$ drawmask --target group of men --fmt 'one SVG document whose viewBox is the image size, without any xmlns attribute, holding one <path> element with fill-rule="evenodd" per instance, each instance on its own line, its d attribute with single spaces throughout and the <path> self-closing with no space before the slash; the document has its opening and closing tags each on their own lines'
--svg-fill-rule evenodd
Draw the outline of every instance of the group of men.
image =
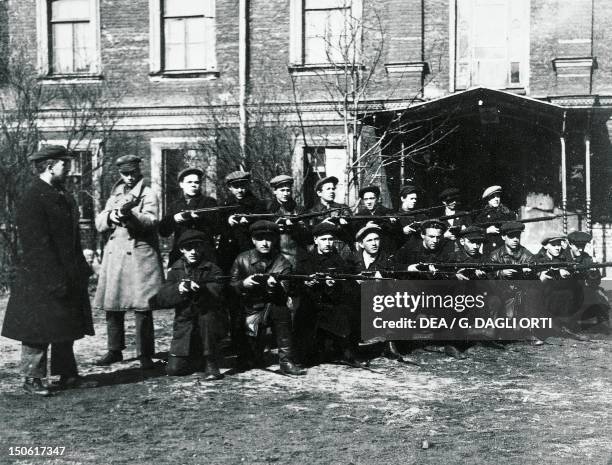
<svg viewBox="0 0 612 465">
<path fill-rule="evenodd" d="M 226 175 L 227 200 L 221 205 L 201 192 L 204 171 L 191 166 L 180 172 L 177 179 L 183 195 L 168 206 L 162 218 L 156 194 L 143 180 L 140 158 L 129 154 L 115 161 L 120 175 L 104 208 L 95 218 L 96 229 L 105 235 L 106 241 L 93 307 L 106 312 L 108 351 L 94 363 L 103 366 L 122 361 L 125 344 L 124 312 L 135 311 L 136 350 L 142 369 L 154 367 L 153 309 L 175 308 L 173 332 L 166 371 L 170 375 L 184 375 L 203 370 L 205 380 L 221 379 L 219 342 L 230 332 L 239 370 L 266 366 L 265 349 L 271 327 L 276 338 L 281 373 L 303 376 L 305 366 L 334 358 L 356 366 L 360 339 L 359 278 L 390 276 L 401 270 L 403 279 L 435 279 L 441 276 L 464 280 L 489 278 L 557 280 L 571 277 L 568 270 L 529 269 L 529 263 L 576 261 L 588 265 L 593 262 L 584 250 L 591 237 L 583 232 L 550 235 L 542 239 L 542 249 L 536 258 L 519 241 L 525 226 L 501 201 L 501 186 L 485 188 L 482 208 L 469 212 L 460 210 L 461 191 L 453 187 L 440 194 L 441 206 L 418 208 L 419 189 L 409 184 L 400 190 L 400 209 L 394 212 L 380 204 L 380 188 L 371 185 L 358 191 L 361 203 L 354 215 L 347 205 L 335 202 L 338 179 L 332 176 L 318 180 L 315 186 L 318 202 L 308 210 L 297 204 L 293 196 L 294 178 L 282 174 L 269 180 L 274 199 L 266 202 L 252 194 L 248 172 L 236 171 Z M 2 335 L 21 341 L 25 390 L 36 395 L 50 395 L 45 385 L 47 348 L 51 343 L 52 373 L 60 375 L 60 387 L 90 387 L 96 384 L 78 374 L 72 346 L 74 340 L 94 333 L 87 287 L 88 269 L 81 250 L 76 204 L 63 189 L 70 155 L 62 146 L 46 146 L 30 157 L 39 173 L 16 212 L 24 256 L 8 304 Z M 172 237 L 167 274 L 163 269 L 158 236 Z M 402 359 L 393 341 L 382 341 L 385 356 Z M 477 264 L 518 264 L 492 272 Z M 513 293 L 503 297 L 507 309 L 517 307 Z M 474 264 L 449 271 L 444 267 L 452 263 Z"/>
</svg>

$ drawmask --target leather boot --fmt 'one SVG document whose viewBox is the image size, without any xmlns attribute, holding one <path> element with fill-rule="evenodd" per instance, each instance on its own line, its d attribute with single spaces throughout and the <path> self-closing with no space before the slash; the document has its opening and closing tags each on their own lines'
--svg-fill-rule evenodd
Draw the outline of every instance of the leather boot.
<svg viewBox="0 0 612 465">
<path fill-rule="evenodd" d="M 112 364 L 123 360 L 122 351 L 109 350 L 105 355 L 94 362 L 94 365 L 99 366 L 107 366 Z"/>
<path fill-rule="evenodd" d="M 205 371 L 203 379 L 207 381 L 219 380 L 224 378 L 224 376 L 220 371 L 218 366 L 217 361 L 215 356 L 206 356 L 205 359 Z"/>
<path fill-rule="evenodd" d="M 46 397 L 51 396 L 51 392 L 49 390 L 42 382 L 41 378 L 32 378 L 26 377 L 23 385 L 23 389 L 30 394 L 37 395 L 37 396 Z"/>
<path fill-rule="evenodd" d="M 393 360 L 403 361 L 403 358 L 401 354 L 398 350 L 394 342 L 392 341 L 389 341 L 385 342 L 385 348 L 383 354 L 386 358 Z"/>
<path fill-rule="evenodd" d="M 290 375 L 300 376 L 306 374 L 306 371 L 296 366 L 292 359 L 291 350 L 291 337 L 288 323 L 283 322 L 279 322 L 276 326 L 279 359 L 279 363 L 281 372 Z"/>
<path fill-rule="evenodd" d="M 154 368 L 155 366 L 153 361 L 151 357 L 143 355 L 139 357 L 139 360 L 141 369 L 146 370 L 150 370 Z"/>
</svg>

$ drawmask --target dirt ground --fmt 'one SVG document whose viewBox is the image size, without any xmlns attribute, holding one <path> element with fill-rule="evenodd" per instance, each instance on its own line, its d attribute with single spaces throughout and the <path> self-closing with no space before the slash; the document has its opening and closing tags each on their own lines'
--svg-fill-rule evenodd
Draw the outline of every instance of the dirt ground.
<svg viewBox="0 0 612 465">
<path fill-rule="evenodd" d="M 303 377 L 287 377 L 274 372 L 279 366 L 232 375 L 213 383 L 201 382 L 198 374 L 181 378 L 167 378 L 161 365 L 155 371 L 144 374 L 134 359 L 106 368 L 93 367 L 92 360 L 104 353 L 106 336 L 102 315 L 96 315 L 96 335 L 75 343 L 81 374 L 100 380 L 102 386 L 96 389 L 63 391 L 50 398 L 35 398 L 22 392 L 19 365 L 20 343 L 0 337 L 0 463 L 31 464 L 424 464 L 612 464 L 612 377 L 610 369 L 612 336 L 595 335 L 590 342 L 552 338 L 542 348 L 518 343 L 507 346 L 505 350 L 473 346 L 466 360 L 455 360 L 437 352 L 419 351 L 413 354 L 422 366 L 402 365 L 379 357 L 371 363 L 371 371 L 330 364 L 314 367 Z M 170 311 L 160 311 L 154 317 L 158 352 L 168 350 L 172 316 Z M 65 446 L 64 455 L 48 457 L 11 457 L 9 447 Z M 124 354 L 133 354 L 133 319 L 128 319 L 129 348 Z M 0 316 L 2 320 L 7 298 L 1 297 Z"/>
</svg>

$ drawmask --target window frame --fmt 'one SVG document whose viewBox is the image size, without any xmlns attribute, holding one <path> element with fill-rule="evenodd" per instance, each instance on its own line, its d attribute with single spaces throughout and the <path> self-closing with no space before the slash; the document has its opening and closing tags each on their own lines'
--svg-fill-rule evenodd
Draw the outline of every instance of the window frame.
<svg viewBox="0 0 612 465">
<path fill-rule="evenodd" d="M 149 0 L 150 30 L 150 54 L 149 58 L 151 78 L 155 80 L 173 78 L 204 78 L 213 79 L 219 76 L 217 61 L 216 24 L 216 0 L 201 0 L 206 3 L 205 8 L 204 19 L 209 21 L 209 27 L 205 32 L 205 40 L 210 42 L 209 46 L 211 50 L 208 63 L 201 69 L 187 69 L 169 70 L 165 69 L 164 15 L 163 14 L 163 0 Z"/>
<path fill-rule="evenodd" d="M 290 29 L 289 68 L 294 71 L 299 71 L 326 70 L 332 72 L 342 72 L 342 66 L 350 63 L 308 63 L 306 60 L 306 48 L 305 25 L 306 0 L 290 0 Z M 363 0 L 346 0 L 350 5 L 350 16 L 360 28 L 362 27 Z M 362 42 L 362 34 L 360 29 L 357 33 L 356 42 L 360 44 L 356 51 L 357 56 L 353 60 L 354 64 L 359 64 Z"/>
<path fill-rule="evenodd" d="M 57 73 L 53 72 L 53 58 L 51 10 L 51 4 L 52 0 L 36 0 L 37 38 L 37 62 L 39 75 L 45 79 L 54 80 L 76 80 L 80 79 L 84 80 L 101 79 L 100 13 L 100 0 L 88 0 L 90 13 L 89 22 L 89 29 L 88 40 L 93 41 L 89 43 L 92 52 L 91 57 L 90 71 L 86 72 Z"/>
<path fill-rule="evenodd" d="M 520 79 L 519 83 L 512 83 L 511 63 L 516 60 L 510 60 L 511 54 L 508 39 L 506 39 L 506 51 L 508 60 L 507 65 L 507 81 L 505 87 L 495 87 L 499 90 L 507 90 L 522 93 L 529 93 L 530 65 L 530 34 L 531 12 L 531 0 L 524 0 L 523 22 L 522 29 L 527 32 L 522 37 L 519 69 Z M 458 63 L 457 50 L 458 40 L 457 35 L 459 30 L 458 26 L 458 2 L 461 0 L 452 0 L 449 4 L 449 50 L 450 54 L 449 67 L 449 91 L 452 92 L 464 90 L 474 87 L 485 86 L 482 84 L 476 84 L 464 86 L 457 83 L 458 75 L 457 69 Z M 517 0 L 506 0 L 506 7 L 509 8 L 510 2 Z M 473 77 L 473 71 L 471 68 L 469 76 Z M 470 49 L 473 49 L 474 44 L 471 44 Z"/>
</svg>

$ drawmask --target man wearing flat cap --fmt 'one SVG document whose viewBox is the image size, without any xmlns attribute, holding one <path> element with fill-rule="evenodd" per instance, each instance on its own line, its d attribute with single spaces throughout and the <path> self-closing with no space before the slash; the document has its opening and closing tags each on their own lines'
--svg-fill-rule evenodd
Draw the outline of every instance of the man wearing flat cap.
<svg viewBox="0 0 612 465">
<path fill-rule="evenodd" d="M 565 235 L 553 232 L 545 234 L 541 241 L 542 247 L 535 257 L 537 264 L 551 264 L 549 269 L 539 269 L 539 278 L 543 283 L 541 290 L 543 308 L 551 315 L 563 318 L 573 317 L 581 306 L 584 296 L 583 290 L 579 282 L 570 270 L 557 264 L 568 261 L 563 249 L 563 243 L 568 239 Z M 567 331 L 565 327 L 561 327 L 562 332 Z"/>
<path fill-rule="evenodd" d="M 451 216 L 466 213 L 466 211 L 460 209 L 461 201 L 461 191 L 457 188 L 452 187 L 443 190 L 440 194 L 439 197 L 444 207 L 443 216 Z M 466 228 L 471 222 L 469 215 L 456 218 L 450 218 L 445 220 L 449 226 L 444 236 L 451 241 L 456 241 L 458 232 Z"/>
<path fill-rule="evenodd" d="M 460 248 L 451 255 L 451 261 L 458 263 L 473 263 L 475 267 L 458 271 L 458 279 L 486 279 L 486 273 L 478 268 L 477 264 L 484 262 L 484 257 L 481 251 L 483 243 L 485 239 L 485 233 L 483 229 L 473 225 L 457 232 L 457 235 Z"/>
<path fill-rule="evenodd" d="M 288 281 L 278 279 L 274 276 L 291 273 L 291 265 L 278 250 L 279 227 L 275 222 L 260 220 L 252 224 L 249 229 L 254 248 L 239 254 L 231 267 L 231 287 L 240 300 L 242 327 L 239 360 L 239 368 L 264 367 L 263 355 L 265 330 L 268 326 L 272 325 L 277 339 L 280 369 L 284 373 L 294 375 L 302 375 L 306 373 L 296 366 L 293 359 L 293 345 L 291 335 L 291 320 L 287 302 L 289 288 Z"/>
<path fill-rule="evenodd" d="M 319 212 L 323 213 L 331 209 L 341 209 L 329 213 L 329 220 L 337 221 L 338 227 L 336 246 L 343 256 L 348 257 L 353 245 L 352 239 L 353 235 L 348 221 L 343 218 L 351 215 L 350 209 L 347 205 L 335 202 L 336 192 L 337 185 L 339 181 L 337 177 L 333 176 L 328 176 L 318 180 L 315 185 L 315 191 L 319 200 L 309 211 L 309 213 Z M 311 222 L 312 227 L 326 217 L 322 215 L 321 217 L 314 218 Z M 339 218 L 338 220 L 333 220 L 333 218 Z"/>
<path fill-rule="evenodd" d="M 444 233 L 447 228 L 444 222 L 434 219 L 430 219 L 422 222 L 420 226 L 420 241 L 408 241 L 399 249 L 395 255 L 394 260 L 398 268 L 420 273 L 414 277 L 425 279 L 432 276 L 437 270 L 433 264 L 451 261 L 448 250 L 443 246 L 444 242 Z M 426 267 L 424 264 L 430 264 Z"/>
<path fill-rule="evenodd" d="M 24 390 L 32 395 L 47 396 L 51 393 L 42 381 L 47 375 L 47 354 L 51 345 L 51 375 L 60 375 L 59 388 L 93 387 L 96 383 L 79 376 L 73 350 L 73 342 L 87 335 L 94 335 L 91 311 L 87 287 L 91 270 L 85 260 L 81 246 L 78 209 L 72 196 L 64 190 L 64 183 L 70 168 L 70 157 L 65 147 L 53 145 L 43 147 L 28 158 L 34 165 L 38 175 L 24 192 L 16 210 L 16 220 L 22 252 L 16 278 L 11 290 L 2 330 L 2 336 L 22 342 L 22 371 L 25 377 Z"/>
<path fill-rule="evenodd" d="M 179 173 L 177 179 L 182 195 L 168 206 L 166 213 L 160 222 L 159 229 L 160 236 L 165 237 L 173 236 L 172 248 L 169 254 L 169 266 L 183 256 L 177 246 L 178 239 L 186 230 L 194 230 L 202 232 L 207 239 L 204 243 L 205 249 L 204 253 L 208 261 L 216 262 L 216 256 L 214 236 L 219 233 L 218 215 L 214 212 L 204 212 L 198 213 L 193 211 L 198 209 L 216 207 L 217 203 L 214 198 L 204 195 L 201 189 L 204 173 L 201 169 L 194 167 L 188 167 Z"/>
<path fill-rule="evenodd" d="M 499 229 L 504 244 L 489 254 L 488 263 L 501 264 L 526 265 L 523 269 L 511 268 L 503 269 L 494 273 L 497 278 L 503 280 L 532 280 L 537 277 L 530 266 L 535 260 L 534 255 L 521 244 L 521 236 L 526 227 L 523 223 L 516 221 L 502 222 Z M 531 316 L 534 308 L 540 304 L 540 292 L 533 286 L 524 286 L 520 290 L 501 282 L 498 289 L 505 309 L 505 317 L 516 317 Z M 532 344 L 538 346 L 543 345 L 543 341 L 533 334 L 530 339 Z"/>
<path fill-rule="evenodd" d="M 125 311 L 135 311 L 136 341 L 136 352 L 143 370 L 153 368 L 154 340 L 153 319 L 148 302 L 151 297 L 157 293 L 163 282 L 163 272 L 157 234 L 159 219 L 159 206 L 157 197 L 154 192 L 145 182 L 140 169 L 141 159 L 134 155 L 125 155 L 116 160 L 120 178 L 113 187 L 104 209 L 95 219 L 96 228 L 99 232 L 108 234 L 108 240 L 105 247 L 93 306 L 106 312 L 108 352 L 95 363 L 99 365 L 109 365 L 123 360 L 122 352 L 125 348 Z"/>
<path fill-rule="evenodd" d="M 609 324 L 610 304 L 603 290 L 600 286 L 602 277 L 599 269 L 594 268 L 588 269 L 594 262 L 590 254 L 585 251 L 586 245 L 592 241 L 592 237 L 589 233 L 581 231 L 572 231 L 567 237 L 569 245 L 566 254 L 568 257 L 568 261 L 572 261 L 585 268 L 575 271 L 574 276 L 580 281 L 584 296 L 581 308 L 578 313 L 580 320 L 585 321 L 590 320 L 596 324 L 600 324 L 609 329 Z"/>
<path fill-rule="evenodd" d="M 380 187 L 373 185 L 362 187 L 359 191 L 359 195 L 361 202 L 357 212 L 358 216 L 388 216 L 392 214 L 392 210 L 386 207 L 380 203 Z M 397 221 L 395 218 L 372 218 L 371 220 L 367 219 L 353 222 L 353 228 L 356 233 L 364 227 L 367 223 L 371 221 L 377 224 L 383 229 L 384 233 L 382 238 L 383 242 L 382 246 L 385 251 L 393 252 L 395 242 L 392 236 L 396 228 L 394 226 Z"/>
<path fill-rule="evenodd" d="M 323 273 L 350 273 L 354 271 L 352 265 L 341 256 L 335 246 L 339 226 L 324 220 L 312 228 L 314 247 L 298 264 L 298 274 L 314 275 L 321 272 L 321 277 L 316 277 L 303 283 L 302 292 L 303 303 L 295 320 L 301 359 L 308 363 L 318 363 L 330 355 L 324 353 L 325 345 L 323 340 L 328 337 L 334 344 L 341 357 L 348 363 L 355 363 L 355 353 L 360 336 L 360 315 L 359 302 L 355 298 L 358 294 L 358 288 L 354 282 L 326 279 Z"/>
<path fill-rule="evenodd" d="M 288 216 L 299 215 L 305 213 L 305 208 L 297 204 L 293 197 L 292 191 L 294 180 L 291 176 L 281 174 L 271 179 L 269 183 L 275 197 L 267 203 L 267 211 L 272 214 L 276 214 L 280 217 L 274 221 L 279 225 L 280 231 L 280 252 L 292 265 L 295 268 L 299 255 L 306 252 L 306 248 L 312 238 L 304 221 L 293 220 Z"/>
<path fill-rule="evenodd" d="M 229 194 L 223 205 L 236 207 L 236 210 L 221 216 L 220 224 L 223 229 L 218 250 L 218 264 L 226 273 L 230 269 L 237 255 L 242 252 L 249 250 L 252 246 L 249 230 L 250 221 L 240 215 L 243 214 L 267 213 L 265 202 L 254 195 L 250 189 L 251 173 L 242 171 L 233 171 L 226 176 L 225 181 Z"/>
<path fill-rule="evenodd" d="M 503 242 L 500 230 L 501 224 L 505 221 L 510 221 L 518 219 L 516 213 L 512 211 L 501 202 L 502 187 L 497 185 L 486 188 L 483 193 L 482 199 L 485 204 L 483 211 L 476 215 L 473 222 L 479 226 L 484 228 L 486 232 L 486 240 L 484 246 L 484 253 L 487 254 L 499 248 Z"/>
<path fill-rule="evenodd" d="M 167 277 L 167 281 L 156 295 L 149 302 L 152 309 L 175 307 L 175 313 L 172 338 L 166 370 L 169 376 L 181 376 L 190 374 L 196 371 L 205 370 L 204 379 L 210 381 L 222 378 L 218 365 L 218 342 L 223 333 L 222 295 L 223 285 L 219 279 L 222 274 L 220 268 L 205 258 L 209 239 L 205 233 L 192 229 L 186 229 L 177 240 L 176 244 L 182 257 L 171 265 Z"/>
</svg>

